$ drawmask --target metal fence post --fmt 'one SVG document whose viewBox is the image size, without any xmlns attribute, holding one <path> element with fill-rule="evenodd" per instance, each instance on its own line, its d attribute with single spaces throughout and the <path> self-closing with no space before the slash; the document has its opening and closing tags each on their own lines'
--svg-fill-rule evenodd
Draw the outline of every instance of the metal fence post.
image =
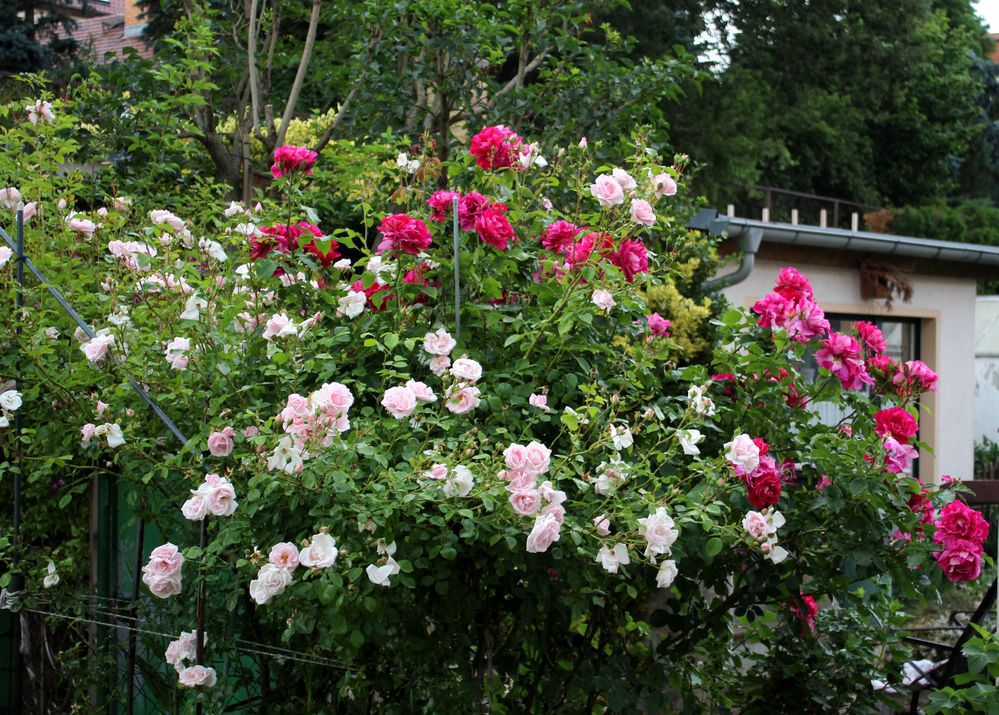
<svg viewBox="0 0 999 715">
<path fill-rule="evenodd" d="M 22 478 L 23 462 L 21 458 L 22 414 L 23 410 L 17 410 L 14 415 L 15 443 L 15 465 L 13 503 L 13 535 L 14 539 L 12 559 L 14 575 L 11 587 L 16 594 L 24 591 L 24 579 L 20 569 L 21 544 Z M 16 273 L 15 317 L 17 324 L 15 331 L 19 339 L 21 332 L 20 322 L 23 318 L 24 292 L 24 203 L 19 201 L 16 211 L 16 252 L 17 256 Z M 21 651 L 21 636 L 23 621 L 20 612 L 16 612 L 13 619 L 13 632 L 12 677 L 11 690 L 13 713 L 20 715 L 23 711 L 23 663 Z"/>
<path fill-rule="evenodd" d="M 460 340 L 460 273 L 459 250 L 460 237 L 459 230 L 459 200 L 456 196 L 452 201 L 453 213 L 453 250 L 454 272 L 455 320 L 455 341 Z"/>
</svg>

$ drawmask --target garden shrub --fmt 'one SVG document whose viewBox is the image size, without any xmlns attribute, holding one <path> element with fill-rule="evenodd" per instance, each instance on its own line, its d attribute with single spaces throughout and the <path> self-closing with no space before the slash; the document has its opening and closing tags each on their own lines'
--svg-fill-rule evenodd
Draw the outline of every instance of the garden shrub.
<svg viewBox="0 0 999 715">
<path fill-rule="evenodd" d="M 4 311 L 0 375 L 15 382 L 4 413 L 23 415 L 24 430 L 0 429 L 5 488 L 18 467 L 28 480 L 23 557 L 27 604 L 86 614 L 76 594 L 86 583 L 86 530 L 76 530 L 90 480 L 118 479 L 156 542 L 143 570 L 143 622 L 149 630 L 183 635 L 172 641 L 143 636 L 144 676 L 152 682 L 158 664 L 170 674 L 164 696 L 188 712 L 199 699 L 214 713 L 247 694 L 269 712 L 518 712 L 751 711 L 762 698 L 776 712 L 874 711 L 868 676 L 894 672 L 898 663 L 875 648 L 898 608 L 893 595 L 913 596 L 979 575 L 985 524 L 956 499 L 957 484 L 923 485 L 905 473 L 922 444 L 914 439 L 918 397 L 937 378 L 923 363 L 894 364 L 876 327 L 860 323 L 855 336 L 831 333 L 806 277 L 789 268 L 753 314 L 730 308 L 716 318 L 717 342 L 709 357 L 677 368 L 676 357 L 700 350 L 692 329 L 688 348 L 671 336 L 669 322 L 704 320 L 677 289 L 712 267 L 710 246 L 690 246 L 681 166 L 640 145 L 624 166 L 593 166 L 592 147 L 531 145 L 500 125 L 474 135 L 470 151 L 432 173 L 429 148 L 400 159 L 391 196 L 354 207 L 356 226 L 317 209 L 316 184 L 369 170 L 367 166 L 326 167 L 309 151 L 286 146 L 275 155 L 274 182 L 257 206 L 217 203 L 211 187 L 168 209 L 116 194 L 84 205 L 82 174 L 58 170 L 73 152 L 73 117 L 56 101 L 53 122 L 30 123 L 21 107 L 4 108 L 0 163 L 4 186 L 36 204 L 26 232 L 30 254 L 99 332 L 92 340 L 79 333 L 36 283 L 29 284 L 25 315 Z M 190 440 L 178 446 L 127 383 L 139 379 Z M 198 585 L 208 591 L 204 658 L 194 644 Z M 834 401 L 849 415 L 836 425 L 822 424 L 811 406 Z M 810 384 L 800 375 L 807 351 L 816 349 L 821 378 Z M 10 252 L 0 268 L 0 291 L 13 300 Z M 459 258 L 453 257 L 453 200 L 458 199 Z M 264 643 L 311 662 L 258 654 Z M 822 681 L 803 699 L 805 666 Z M 3 582 L 10 583 L 10 545 L 5 541 Z M 793 661 L 799 689 L 779 674 Z M 455 313 L 456 270 L 460 280 L 460 329 Z M 76 525 L 47 535 L 53 519 Z M 14 215 L 6 191 L 3 224 Z M 19 437 L 24 459 L 12 460 Z"/>
</svg>

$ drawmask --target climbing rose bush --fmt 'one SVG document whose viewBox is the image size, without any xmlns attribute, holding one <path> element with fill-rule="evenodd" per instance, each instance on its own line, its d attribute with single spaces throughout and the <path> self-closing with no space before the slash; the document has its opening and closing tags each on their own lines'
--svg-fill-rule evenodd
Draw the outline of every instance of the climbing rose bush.
<svg viewBox="0 0 999 715">
<path fill-rule="evenodd" d="M 158 540 L 141 573 L 162 629 L 177 633 L 162 662 L 193 697 L 219 710 L 253 679 L 241 677 L 240 642 L 263 642 L 322 658 L 322 676 L 262 655 L 264 699 L 275 681 L 289 710 L 317 704 L 347 712 L 462 711 L 484 702 L 502 711 L 697 709 L 704 698 L 724 704 L 788 697 L 752 673 L 792 644 L 819 668 L 840 672 L 822 628 L 843 613 L 874 632 L 893 592 L 914 594 L 978 574 L 987 525 L 954 499 L 956 484 L 924 485 L 908 474 L 921 448 L 913 425 L 919 393 L 935 387 L 936 376 L 922 363 L 893 364 L 873 326 L 858 324 L 856 336 L 832 333 L 807 278 L 790 267 L 751 313 L 730 308 L 716 322 L 718 347 L 708 364 L 682 364 L 670 334 L 672 316 L 648 310 L 644 290 L 670 279 L 685 248 L 682 168 L 643 148 L 619 166 L 595 167 L 588 142 L 543 152 L 504 127 L 486 127 L 448 170 L 448 186 L 401 166 L 392 206 L 352 228 L 310 208 L 310 172 L 335 171 L 293 146 L 275 152 L 275 185 L 254 206 L 220 205 L 196 217 L 111 196 L 100 208 L 42 193 L 41 182 L 18 190 L 45 206 L 28 245 L 72 246 L 73 265 L 98 277 L 103 292 L 78 297 L 97 336 L 89 337 L 47 309 L 30 312 L 16 347 L 42 365 L 3 407 L 64 424 L 78 458 L 113 465 Z M 177 446 L 130 389 L 128 376 L 137 376 L 190 440 Z M 203 662 L 197 662 L 196 601 L 201 583 L 209 594 Z M 814 408 L 825 401 L 847 408 L 841 424 L 823 425 Z M 766 644 L 763 654 L 733 654 L 735 638 Z M 830 691 L 830 703 L 867 685 L 854 682 Z M 802 375 L 813 352 L 820 379 L 809 383 Z M 10 260 L 0 268 L 4 291 L 12 290 Z M 864 662 L 873 670 L 890 670 L 872 651 Z"/>
</svg>

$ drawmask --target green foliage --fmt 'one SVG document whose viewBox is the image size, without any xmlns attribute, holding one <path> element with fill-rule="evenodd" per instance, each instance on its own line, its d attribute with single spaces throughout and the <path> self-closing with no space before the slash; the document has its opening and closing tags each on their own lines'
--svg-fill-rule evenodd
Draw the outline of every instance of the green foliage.
<svg viewBox="0 0 999 715">
<path fill-rule="evenodd" d="M 950 715 L 973 712 L 994 715 L 999 712 L 999 638 L 982 627 L 975 626 L 978 636 L 972 638 L 962 647 L 962 654 L 967 662 L 967 672 L 955 676 L 956 687 L 945 687 L 931 693 L 929 704 L 926 711 L 929 715 L 943 714 Z"/>
</svg>

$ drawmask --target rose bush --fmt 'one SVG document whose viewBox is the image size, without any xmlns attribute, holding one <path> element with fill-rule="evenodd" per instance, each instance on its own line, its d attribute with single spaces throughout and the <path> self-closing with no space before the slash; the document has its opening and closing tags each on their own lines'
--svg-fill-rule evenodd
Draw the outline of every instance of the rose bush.
<svg viewBox="0 0 999 715">
<path fill-rule="evenodd" d="M 51 125 L 8 110 L 5 137 L 31 149 L 36 173 L 6 173 L 4 182 L 40 207 L 27 228 L 28 248 L 99 333 L 89 340 L 33 285 L 26 315 L 4 314 L 3 378 L 15 379 L 34 510 L 79 501 L 93 472 L 107 469 L 128 485 L 136 511 L 160 536 L 142 572 L 159 627 L 183 636 L 155 646 L 189 694 L 219 710 L 251 682 L 273 713 L 330 708 L 345 712 L 566 711 L 789 707 L 801 701 L 770 668 L 793 654 L 799 668 L 824 671 L 826 687 L 814 693 L 815 711 L 873 707 L 865 680 L 847 676 L 893 668 L 872 648 L 841 660 L 833 647 L 847 622 L 873 644 L 897 609 L 891 593 L 915 594 L 978 575 L 987 525 L 955 500 L 955 484 L 924 485 L 906 474 L 919 449 L 911 421 L 920 391 L 934 388 L 935 375 L 923 364 L 893 365 L 871 326 L 858 326 L 858 337 L 831 332 L 807 278 L 790 268 L 752 314 L 730 308 L 714 322 L 719 337 L 710 362 L 693 362 L 669 334 L 678 316 L 650 310 L 644 295 L 659 286 L 688 284 L 692 248 L 684 224 L 683 161 L 666 161 L 643 144 L 624 166 L 592 166 L 590 146 L 541 147 L 500 126 L 473 136 L 471 152 L 446 166 L 447 187 L 399 163 L 397 188 L 356 230 L 312 209 L 311 175 L 338 170 L 290 146 L 278 151 L 274 185 L 255 205 L 147 206 L 144 197 L 84 198 L 79 175 L 56 175 L 55 146 L 71 151 L 71 122 L 54 102 Z M 48 541 L 28 525 L 25 563 L 30 589 L 40 584 L 50 557 L 79 571 L 84 545 Z M 138 378 L 191 440 L 179 449 L 126 382 Z M 248 667 L 238 648 L 249 640 L 324 659 L 307 667 L 265 655 Z M 206 657 L 200 664 L 191 638 L 199 584 L 208 592 Z M 822 424 L 812 406 L 826 400 L 846 407 L 850 416 L 837 425 Z M 810 350 L 822 369 L 815 384 L 801 377 Z M 4 294 L 13 294 L 11 261 L 0 268 Z M 5 457 L 16 438 L 8 423 L 0 432 Z M 50 596 L 73 598 L 67 578 Z M 451 233 L 458 219 L 457 262 Z"/>
</svg>

